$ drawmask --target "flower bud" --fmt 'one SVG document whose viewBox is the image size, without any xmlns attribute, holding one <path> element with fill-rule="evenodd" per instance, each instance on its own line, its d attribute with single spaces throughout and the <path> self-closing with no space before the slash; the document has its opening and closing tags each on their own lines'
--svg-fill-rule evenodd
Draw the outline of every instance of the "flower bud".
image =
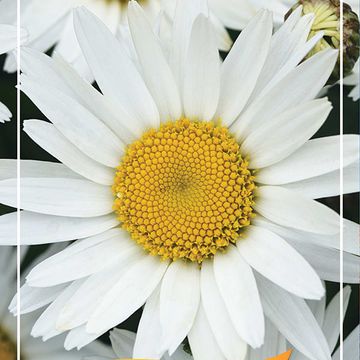
<svg viewBox="0 0 360 360">
<path fill-rule="evenodd" d="M 313 13 L 315 17 L 310 31 L 309 38 L 313 37 L 318 31 L 324 31 L 324 36 L 307 55 L 307 58 L 322 50 L 330 47 L 336 49 L 340 48 L 340 0 L 298 0 L 298 2 L 293 6 L 285 17 L 286 18 L 299 6 L 303 7 L 302 11 L 303 15 Z M 350 6 L 344 3 L 343 8 L 343 67 L 344 77 L 350 74 L 359 56 L 359 20 L 357 14 L 353 12 Z M 327 84 L 331 84 L 339 80 L 340 76 L 340 55 L 337 63 Z"/>
</svg>

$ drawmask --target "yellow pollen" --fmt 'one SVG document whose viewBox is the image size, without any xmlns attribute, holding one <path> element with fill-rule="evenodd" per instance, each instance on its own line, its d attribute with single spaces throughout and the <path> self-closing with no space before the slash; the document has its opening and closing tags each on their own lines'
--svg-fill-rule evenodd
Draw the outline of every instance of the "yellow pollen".
<svg viewBox="0 0 360 360">
<path fill-rule="evenodd" d="M 0 359 L 3 360 L 16 360 L 17 357 L 16 346 L 11 340 L 7 333 L 0 327 Z"/>
<path fill-rule="evenodd" d="M 340 20 L 336 12 L 336 7 L 328 1 L 320 1 L 313 3 L 307 3 L 303 5 L 303 14 L 315 13 L 315 18 L 309 35 L 309 39 L 316 35 L 319 31 L 323 31 L 324 35 L 322 39 L 318 41 L 318 42 L 310 52 L 308 53 L 307 58 L 327 48 L 339 48 L 340 44 Z"/>
<path fill-rule="evenodd" d="M 248 169 L 248 161 L 241 157 L 239 145 L 226 128 L 209 122 L 192 122 L 186 119 L 181 119 L 177 121 L 165 123 L 157 130 L 153 129 L 145 133 L 141 138 L 130 145 L 116 173 L 113 190 L 115 196 L 114 209 L 122 225 L 141 246 L 151 254 L 169 260 L 186 259 L 200 263 L 205 259 L 213 257 L 218 250 L 222 251 L 241 237 L 243 228 L 249 225 L 253 216 L 254 192 L 255 186 L 253 173 Z"/>
</svg>

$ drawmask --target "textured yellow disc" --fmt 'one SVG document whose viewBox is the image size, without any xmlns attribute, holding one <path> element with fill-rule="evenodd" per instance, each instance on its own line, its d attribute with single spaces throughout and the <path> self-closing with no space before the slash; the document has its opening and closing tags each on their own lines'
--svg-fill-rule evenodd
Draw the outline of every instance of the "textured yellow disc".
<svg viewBox="0 0 360 360">
<path fill-rule="evenodd" d="M 248 162 L 241 157 L 238 144 L 226 128 L 207 122 L 191 122 L 185 118 L 177 121 L 164 124 L 159 129 L 147 131 L 141 138 L 130 145 L 120 165 L 117 169 L 113 190 L 115 195 L 114 209 L 122 225 L 140 245 L 153 255 L 158 255 L 164 259 L 176 260 L 181 258 L 201 263 L 204 259 L 211 258 L 219 250 L 223 250 L 238 240 L 244 227 L 248 226 L 253 215 L 254 177 L 248 167 Z"/>
</svg>

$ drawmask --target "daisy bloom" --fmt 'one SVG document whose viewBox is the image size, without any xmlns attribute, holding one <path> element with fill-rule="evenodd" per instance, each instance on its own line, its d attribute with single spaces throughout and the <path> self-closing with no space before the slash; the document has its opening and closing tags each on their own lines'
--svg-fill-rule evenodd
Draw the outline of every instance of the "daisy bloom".
<svg viewBox="0 0 360 360">
<path fill-rule="evenodd" d="M 12 16 L 8 16 L 9 11 L 5 11 L 8 5 L 12 5 L 7 1 L 0 1 L 0 55 L 4 54 L 13 50 L 16 48 L 17 38 L 17 27 L 11 24 L 8 24 L 10 17 L 12 22 Z M 0 102 L 0 124 L 11 120 L 12 115 L 10 111 L 4 104 Z M 22 30 L 21 29 L 20 40 L 22 43 L 26 41 L 27 35 L 26 31 Z M 5 3 L 7 3 L 5 7 Z M 15 15 L 15 11 L 13 14 Z M 14 1 L 11 2 L 14 3 Z"/>
<path fill-rule="evenodd" d="M 117 40 L 100 20 L 82 7 L 74 12 L 74 24 L 79 43 L 102 93 L 86 82 L 60 57 L 53 59 L 29 49 L 23 49 L 21 88 L 51 122 L 28 120 L 24 123 L 25 133 L 63 164 L 33 161 L 23 161 L 21 185 L 22 244 L 32 244 L 81 239 L 34 267 L 26 278 L 22 294 L 36 309 L 48 305 L 31 331 L 32 335 L 47 339 L 67 331 L 65 348 L 82 347 L 125 320 L 145 304 L 133 353 L 134 358 L 158 358 L 167 352 L 172 355 L 187 336 L 195 359 L 242 359 L 248 344 L 255 349 L 264 342 L 265 315 L 304 353 L 316 360 L 330 360 L 330 351 L 321 330 L 303 299 L 320 299 L 325 293 L 320 279 L 337 279 L 339 272 L 339 215 L 314 199 L 338 194 L 339 136 L 309 140 L 325 121 L 332 107 L 327 99 L 314 99 L 330 76 L 338 55 L 336 50 L 330 49 L 301 61 L 321 37 L 321 33 L 307 41 L 313 15 L 302 17 L 300 7 L 273 36 L 270 11 L 261 11 L 244 29 L 224 62 L 220 62 L 215 33 L 209 21 L 205 1 L 179 3 L 174 23 L 172 47 L 165 53 L 142 8 L 133 0 L 129 5 L 129 25 L 138 63 L 129 58 L 122 42 Z M 358 135 L 345 135 L 344 141 L 346 192 L 357 192 L 359 184 L 354 178 L 358 160 Z M 350 235 L 345 242 L 345 281 L 358 283 L 357 225 L 345 222 Z M 11 161 L 4 160 L 1 164 L 5 180 L 0 181 L 0 202 L 15 207 L 16 179 L 12 178 Z M 1 217 L 1 243 L 14 242 L 15 215 Z M 278 297 L 284 293 L 283 307 L 278 308 Z"/>
<path fill-rule="evenodd" d="M 136 334 L 130 331 L 116 328 L 110 332 L 110 338 L 112 349 L 112 355 L 108 356 L 104 356 L 99 353 L 95 353 L 91 356 L 86 356 L 81 360 L 110 360 L 127 359 L 131 359 L 132 357 L 134 346 L 135 344 Z M 192 356 L 180 347 L 172 356 L 167 355 L 169 354 L 164 354 L 162 360 L 193 360 Z"/>
<path fill-rule="evenodd" d="M 1 286 L 0 301 L 0 360 L 17 360 L 17 332 L 16 319 L 7 311 L 7 307 L 16 290 L 16 249 L 12 247 L 0 247 L 0 282 Z M 31 329 L 37 318 L 38 313 L 33 313 L 22 317 L 20 325 L 21 353 L 21 359 L 26 360 L 77 360 L 96 351 L 101 354 L 110 353 L 107 347 L 97 342 L 92 343 L 88 348 L 79 352 L 75 351 L 68 352 L 64 350 L 61 338 L 53 339 L 45 343 L 38 339 L 33 338 L 30 334 Z M 43 255 L 50 256 L 54 249 Z M 25 304 L 31 312 L 31 304 Z"/>
<path fill-rule="evenodd" d="M 339 338 L 340 326 L 339 328 L 340 320 L 339 312 L 340 306 L 340 292 L 326 305 L 326 297 L 323 297 L 321 301 L 308 301 L 309 306 L 325 336 L 332 354 L 331 360 L 339 360 L 339 348 L 335 350 Z M 274 357 L 279 354 L 283 354 L 294 346 L 287 341 L 268 319 L 266 325 L 266 333 L 264 345 L 258 349 L 249 349 L 248 354 L 242 359 L 247 360 L 263 360 Z M 115 329 L 110 333 L 110 338 L 114 354 L 112 357 L 96 356 L 85 357 L 83 360 L 112 360 L 120 358 L 131 358 L 136 338 L 135 334 L 126 330 Z M 358 325 L 344 341 L 344 359 L 359 359 L 359 327 Z M 192 356 L 184 350 L 179 348 L 175 354 L 171 357 L 165 356 L 164 359 L 187 360 L 193 360 Z M 346 313 L 352 289 L 348 286 L 344 288 L 344 314 Z M 311 360 L 297 351 L 292 351 L 291 360 Z"/>
<path fill-rule="evenodd" d="M 79 6 L 84 6 L 102 20 L 113 34 L 127 33 L 127 10 L 128 0 L 52 0 L 48 1 L 38 0 L 29 0 L 21 2 L 21 26 L 27 30 L 29 35 L 27 46 L 37 50 L 45 52 L 52 48 L 84 76 L 90 76 L 87 65 L 77 41 L 73 26 L 72 9 Z M 232 41 L 225 27 L 239 30 L 244 28 L 247 23 L 265 3 L 265 1 L 241 0 L 209 0 L 210 20 L 216 32 L 217 44 L 221 50 L 228 51 L 232 45 Z M 137 0 L 143 8 L 148 18 L 156 28 L 162 28 L 163 36 L 166 40 L 171 34 L 171 29 L 176 7 L 177 0 Z M 6 17 L 8 23 L 16 23 L 16 1 L 10 0 L 0 0 L 0 17 Z M 283 5 L 290 0 L 284 0 L 280 2 L 275 1 L 270 10 L 275 10 L 277 21 L 282 22 L 283 16 L 292 4 Z M 12 72 L 16 70 L 16 64 L 13 57 L 9 57 L 5 65 L 5 70 Z"/>
</svg>

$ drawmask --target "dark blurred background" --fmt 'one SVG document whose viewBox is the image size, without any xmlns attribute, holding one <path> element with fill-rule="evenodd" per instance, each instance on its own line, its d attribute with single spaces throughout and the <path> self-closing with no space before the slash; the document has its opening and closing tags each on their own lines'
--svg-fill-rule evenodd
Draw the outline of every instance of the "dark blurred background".
<svg viewBox="0 0 360 360">
<path fill-rule="evenodd" d="M 8 74 L 2 71 L 0 73 L 0 100 L 7 105 L 13 115 L 13 119 L 10 123 L 0 124 L 0 158 L 5 158 L 16 159 L 16 74 Z M 329 90 L 328 96 L 334 107 L 327 121 L 315 136 L 320 137 L 339 134 L 339 86 L 335 86 Z M 354 102 L 346 96 L 352 89 L 345 87 L 344 92 L 344 133 L 359 133 L 359 102 Z M 45 152 L 37 145 L 23 132 L 21 134 L 21 157 L 24 159 L 31 159 L 51 161 L 57 162 L 57 160 Z M 344 325 L 344 332 L 345 336 L 355 328 L 359 322 L 359 286 L 354 285 L 352 294 Z M 344 216 L 348 219 L 359 222 L 359 194 L 344 195 Z M 46 119 L 44 116 L 25 95 L 21 95 L 21 119 Z M 45 245 L 41 246 L 32 246 L 24 261 L 23 268 L 45 250 L 48 246 Z M 140 310 L 120 326 L 135 332 L 140 318 L 141 311 Z M 327 299 L 330 300 L 339 290 L 339 284 L 329 282 L 326 284 L 327 290 Z M 339 196 L 322 200 L 322 202 L 339 212 Z M 0 204 L 0 215 L 14 210 Z M 0 67 L 2 69 L 5 56 L 0 56 Z M 103 341 L 108 342 L 108 336 L 106 333 L 102 338 Z M 236 32 L 230 33 L 234 39 L 237 35 Z"/>
</svg>

